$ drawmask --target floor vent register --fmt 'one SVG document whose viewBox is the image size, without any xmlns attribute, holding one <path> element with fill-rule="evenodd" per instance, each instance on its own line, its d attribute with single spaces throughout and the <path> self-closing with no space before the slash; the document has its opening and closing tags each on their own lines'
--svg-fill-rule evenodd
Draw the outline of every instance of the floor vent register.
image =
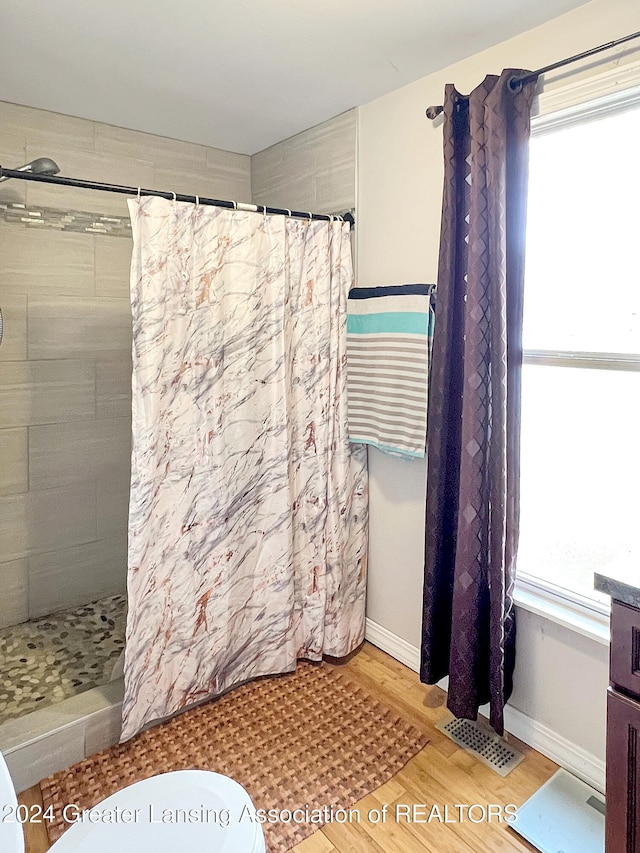
<svg viewBox="0 0 640 853">
<path fill-rule="evenodd" d="M 436 728 L 448 737 L 460 747 L 472 753 L 480 760 L 501 776 L 507 776 L 524 758 L 523 753 L 508 743 L 485 724 L 463 719 L 447 718 L 436 724 Z"/>
</svg>

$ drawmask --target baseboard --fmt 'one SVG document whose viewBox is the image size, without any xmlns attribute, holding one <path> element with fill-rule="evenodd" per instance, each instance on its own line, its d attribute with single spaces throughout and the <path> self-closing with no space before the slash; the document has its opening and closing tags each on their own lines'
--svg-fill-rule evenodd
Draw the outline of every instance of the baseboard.
<svg viewBox="0 0 640 853">
<path fill-rule="evenodd" d="M 505 708 L 505 727 L 507 731 L 545 755 L 576 776 L 602 793 L 605 789 L 605 762 L 564 737 L 550 728 L 508 704 Z"/>
<path fill-rule="evenodd" d="M 405 640 L 399 637 L 367 617 L 366 622 L 365 637 L 370 643 L 390 655 L 396 660 L 404 664 L 415 672 L 420 672 L 420 650 Z"/>
<path fill-rule="evenodd" d="M 508 704 L 505 709 L 505 729 L 522 741 L 543 754 L 599 791 L 604 792 L 605 782 L 605 762 L 576 744 L 568 740 L 550 728 Z M 411 644 L 370 619 L 366 619 L 366 639 L 374 645 L 414 671 L 419 673 L 420 663 L 420 650 Z M 439 685 L 446 689 L 446 680 Z"/>
</svg>

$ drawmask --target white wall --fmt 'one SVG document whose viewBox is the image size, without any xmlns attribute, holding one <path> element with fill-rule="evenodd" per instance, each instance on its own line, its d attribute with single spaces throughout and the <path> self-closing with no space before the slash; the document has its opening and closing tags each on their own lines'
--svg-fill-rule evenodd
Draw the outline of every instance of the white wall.
<svg viewBox="0 0 640 853">
<path fill-rule="evenodd" d="M 606 690 L 608 682 L 608 647 L 518 607 L 517 659 L 513 694 L 507 709 L 506 724 L 509 730 L 604 791 L 604 774 L 606 715 Z M 511 708 L 518 713 L 509 713 Z"/>
<path fill-rule="evenodd" d="M 369 286 L 417 281 L 428 282 L 436 280 L 443 168 L 441 123 L 425 119 L 425 107 L 442 102 L 444 85 L 452 81 L 462 93 L 472 90 L 487 73 L 499 73 L 504 67 L 536 68 L 639 29 L 640 11 L 637 0 L 596 0 L 581 8 L 358 108 L 358 285 Z M 525 611 L 519 609 L 518 660 L 511 718 L 515 729 L 560 758 L 573 751 L 577 757 L 574 767 L 591 766 L 581 774 L 597 782 L 603 771 L 605 735 L 605 693 L 608 680 L 607 647 Z M 379 637 L 389 631 L 407 651 L 419 647 L 423 567 L 425 463 L 392 459 L 372 450 L 370 456 L 371 508 L 371 538 L 368 619 Z M 577 70 L 575 66 L 546 79 L 545 92 L 581 78 L 639 60 L 639 45 L 608 53 Z"/>
</svg>

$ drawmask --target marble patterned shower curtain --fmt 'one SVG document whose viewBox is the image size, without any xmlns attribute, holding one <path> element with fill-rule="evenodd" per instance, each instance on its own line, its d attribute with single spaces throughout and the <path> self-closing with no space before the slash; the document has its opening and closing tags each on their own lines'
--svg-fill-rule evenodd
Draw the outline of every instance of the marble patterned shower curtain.
<svg viewBox="0 0 640 853">
<path fill-rule="evenodd" d="M 134 238 L 131 285 L 133 324 L 133 447 L 129 527 L 128 614 L 122 742 L 155 721 L 254 677 L 294 670 L 298 659 L 346 655 L 363 640 L 366 571 L 367 473 L 364 447 L 349 445 L 347 433 L 345 344 L 346 299 L 353 278 L 348 224 L 301 220 L 149 198 L 129 202 Z"/>
</svg>

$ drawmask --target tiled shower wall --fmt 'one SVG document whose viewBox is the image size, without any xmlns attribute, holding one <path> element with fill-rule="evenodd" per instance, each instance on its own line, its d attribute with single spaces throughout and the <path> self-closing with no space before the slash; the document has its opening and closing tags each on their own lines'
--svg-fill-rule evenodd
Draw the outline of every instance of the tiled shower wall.
<svg viewBox="0 0 640 853">
<path fill-rule="evenodd" d="M 335 213 L 355 208 L 356 178 L 356 110 L 352 109 L 330 120 L 274 145 L 252 156 L 251 161 L 253 203 L 321 213 Z"/>
<path fill-rule="evenodd" d="M 130 363 L 131 341 L 129 291 L 130 237 L 64 232 L 0 221 L 0 304 L 4 317 L 4 339 L 0 352 L 0 627 L 125 590 L 130 446 Z M 0 102 L 0 164 L 13 168 L 40 156 L 52 157 L 67 176 L 251 202 L 249 157 Z M 125 196 L 15 181 L 0 183 L 0 202 L 25 202 L 29 208 L 43 206 L 128 217 Z"/>
<path fill-rule="evenodd" d="M 130 239 L 120 236 L 56 231 L 37 226 L 3 222 L 0 216 L 0 304 L 4 317 L 4 338 L 0 351 L 0 628 L 125 590 L 130 446 L 130 356 L 131 342 L 129 294 Z M 335 212 L 355 207 L 356 114 L 355 109 L 250 157 L 0 102 L 0 164 L 12 168 L 44 155 L 55 159 L 64 175 L 88 179 L 321 212 Z M 126 196 L 9 180 L 0 184 L 0 205 L 7 202 L 128 217 Z"/>
</svg>

